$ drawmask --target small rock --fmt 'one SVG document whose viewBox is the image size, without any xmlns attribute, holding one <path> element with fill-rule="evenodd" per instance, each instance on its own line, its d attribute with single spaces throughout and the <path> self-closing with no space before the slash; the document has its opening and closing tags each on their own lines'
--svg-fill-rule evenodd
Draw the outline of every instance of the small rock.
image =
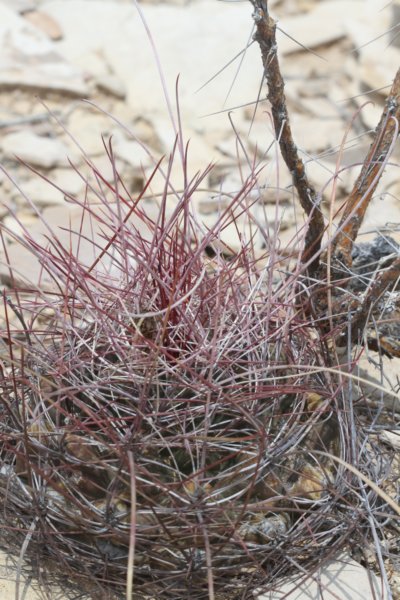
<svg viewBox="0 0 400 600">
<path fill-rule="evenodd" d="M 228 197 L 221 194 L 216 194 L 218 195 L 212 196 L 207 195 L 204 197 L 196 200 L 198 210 L 201 215 L 206 215 L 217 214 L 226 209 L 232 201 L 232 198 Z"/>
<path fill-rule="evenodd" d="M 116 97 L 120 99 L 125 99 L 126 93 L 126 88 L 122 81 L 116 76 L 112 74 L 106 74 L 96 78 L 96 84 L 99 90 Z"/>
<path fill-rule="evenodd" d="M 159 53 L 162 58 L 162 68 L 172 102 L 174 104 L 175 82 L 179 73 L 179 99 L 182 123 L 193 122 L 193 117 L 207 114 L 221 109 L 234 75 L 231 69 L 224 71 L 202 90 L 195 93 L 213 74 L 211 65 L 215 65 L 215 71 L 224 65 L 247 43 L 248 33 L 247 29 L 251 28 L 251 7 L 242 3 L 231 3 L 229 8 L 212 0 L 191 3 L 189 12 L 186 6 L 172 6 L 168 4 L 146 5 L 146 18 Z M 165 115 L 166 107 L 162 86 L 157 84 L 159 76 L 151 45 L 138 13 L 131 3 L 123 3 L 76 0 L 54 0 L 41 7 L 60 23 L 64 33 L 64 38 L 57 47 L 69 61 L 75 60 L 87 52 L 102 51 L 106 63 L 125 85 L 127 89 L 127 102 L 137 114 L 151 117 Z M 242 68 L 229 99 L 230 104 L 238 106 L 248 101 L 249 90 L 258 90 L 260 69 Z M 202 128 L 227 130 L 230 126 L 228 118 L 218 115 L 201 122 Z M 246 52 L 246 64 L 259 64 L 259 52 L 254 43 Z M 229 34 L 221 45 L 221 34 L 229 19 Z M 175 34 L 179 22 L 179 35 Z"/>
<path fill-rule="evenodd" d="M 34 11 L 36 7 L 36 3 L 35 0 L 2 0 L 2 3 L 9 7 L 9 8 L 22 14 L 29 11 Z"/>
<path fill-rule="evenodd" d="M 270 186 L 265 186 L 253 189 L 249 194 L 250 199 L 257 199 L 262 204 L 286 204 L 292 201 L 294 193 L 293 187 L 287 188 L 276 187 Z"/>
<path fill-rule="evenodd" d="M 397 197 L 388 192 L 384 192 L 381 194 L 377 195 L 372 198 L 369 204 L 360 230 L 360 234 L 367 232 L 373 231 L 375 232 L 395 224 L 398 223 L 399 197 Z"/>
<path fill-rule="evenodd" d="M 6 218 L 5 224 L 17 234 L 21 234 L 23 230 L 21 223 L 27 227 L 29 236 L 37 243 L 48 247 L 49 229 L 61 244 L 73 254 L 77 254 L 84 265 L 91 265 L 98 255 L 99 251 L 105 244 L 103 233 L 112 234 L 106 225 L 98 223 L 88 212 L 82 217 L 82 208 L 74 205 L 66 205 L 47 208 L 42 212 L 42 221 L 35 216 L 22 213 L 18 215 L 18 222 L 14 217 Z M 16 242 L 10 244 L 7 251 L 9 262 L 12 266 L 15 282 L 19 284 L 30 284 L 37 285 L 43 289 L 53 289 L 55 285 L 53 278 L 49 275 L 40 263 L 36 255 L 20 243 Z M 0 250 L 0 279 L 3 284 L 8 284 L 11 280 L 6 258 Z M 99 270 L 110 270 L 112 261 L 111 257 L 107 255 L 99 264 Z"/>
<path fill-rule="evenodd" d="M 288 229 L 296 223 L 296 214 L 294 206 L 289 204 L 282 204 L 280 203 L 275 206 L 271 204 L 258 206 L 256 210 L 256 215 L 258 222 L 265 231 L 272 230 L 276 230 L 283 231 Z"/>
<path fill-rule="evenodd" d="M 22 17 L 6 7 L 3 3 L 0 3 L 0 50 L 1 56 L 0 83 L 0 89 L 19 87 L 17 88 L 47 89 L 65 93 L 70 95 L 87 96 L 89 92 L 80 70 L 69 63 L 57 52 L 57 46 L 45 34 Z"/>
<path fill-rule="evenodd" d="M 213 234 L 212 247 L 220 249 L 226 256 L 232 256 L 241 251 L 244 246 L 252 240 L 254 241 L 254 245 L 257 249 L 261 248 L 261 240 L 258 229 L 255 227 L 250 228 L 247 223 L 231 222 L 219 230 L 217 223 L 218 219 L 218 215 L 204 215 L 200 220 L 204 225 L 204 232 L 206 236 L 211 231 L 215 232 L 215 240 Z"/>
<path fill-rule="evenodd" d="M 383 105 L 382 98 L 376 98 L 377 94 L 374 94 L 374 101 L 371 96 L 364 95 L 365 90 L 365 86 L 359 88 L 359 92 L 354 100 L 356 104 L 360 109 L 359 118 L 367 130 L 373 132 L 380 121 L 383 109 Z M 382 90 L 384 93 L 388 89 Z"/>
<path fill-rule="evenodd" d="M 391 42 L 395 47 L 400 47 L 400 39 L 398 26 L 400 21 L 400 4 L 399 0 L 393 0 L 391 10 L 392 8 L 392 14 L 391 27 L 396 28 L 391 34 Z"/>
<path fill-rule="evenodd" d="M 29 230 L 40 222 L 37 216 L 31 212 L 27 211 L 22 211 L 18 213 L 17 218 L 13 215 L 9 214 L 3 219 L 3 223 L 5 234 L 6 239 L 11 242 L 15 241 L 15 236 L 19 237 L 23 235 L 25 227 Z"/>
<path fill-rule="evenodd" d="M 238 155 L 238 147 L 237 149 L 238 142 L 236 136 L 233 135 L 228 138 L 217 143 L 216 148 L 223 156 L 231 158 L 236 159 Z M 239 155 L 241 151 L 239 148 Z"/>
<path fill-rule="evenodd" d="M 275 591 L 259 596 L 257 600 L 280 600 L 285 598 L 292 600 L 318 600 L 322 597 L 326 600 L 372 600 L 376 598 L 383 600 L 389 600 L 389 594 L 384 588 L 381 580 L 372 572 L 367 570 L 349 557 L 345 556 L 338 560 L 321 567 L 315 575 L 305 580 L 285 582 Z"/>
<path fill-rule="evenodd" d="M 100 50 L 95 50 L 82 53 L 78 56 L 71 59 L 75 65 L 76 65 L 90 78 L 94 78 L 95 81 L 98 78 L 107 77 L 109 74 L 109 68 L 107 64 L 104 59 Z"/>
<path fill-rule="evenodd" d="M 47 14 L 43 12 L 34 10 L 24 14 L 24 18 L 28 21 L 34 26 L 46 34 L 50 39 L 54 41 L 62 39 L 63 33 L 56 20 Z"/>
<path fill-rule="evenodd" d="M 342 192 L 347 192 L 351 185 L 350 178 L 350 174 L 348 170 L 341 171 L 341 168 L 337 174 L 337 168 L 334 162 L 324 159 L 307 160 L 306 170 L 309 180 L 315 188 L 318 194 L 322 192 L 324 199 L 330 199 L 333 189 L 333 184 L 336 183 L 336 189 L 335 193 L 340 196 Z"/>
<path fill-rule="evenodd" d="M 9 213 L 9 209 L 6 204 L 0 204 L 0 220 L 3 220 Z"/>
<path fill-rule="evenodd" d="M 41 208 L 49 205 L 60 204 L 65 204 L 64 194 L 63 194 L 56 188 L 46 181 L 37 176 L 22 184 L 21 187 L 24 193 L 37 207 Z"/>
<path fill-rule="evenodd" d="M 347 20 L 352 16 L 357 17 L 360 11 L 360 2 L 356 0 L 351 0 L 338 2 L 338 0 L 326 0 L 323 2 L 317 2 L 312 10 L 305 14 L 286 18 L 281 28 L 293 38 L 292 40 L 279 31 L 277 36 L 279 49 L 281 53 L 286 54 L 297 52 L 302 49 L 293 39 L 304 45 L 309 48 L 314 48 L 323 45 L 329 44 L 345 36 L 347 32 L 346 25 Z M 322 23 L 330 26 L 321 26 Z"/>
<path fill-rule="evenodd" d="M 46 169 L 56 166 L 68 165 L 68 161 L 67 157 L 68 151 L 66 147 L 60 140 L 43 137 L 26 130 L 6 135 L 0 142 L 0 146 L 6 158 L 13 159 L 17 157 L 30 164 L 42 167 Z"/>
<path fill-rule="evenodd" d="M 299 148 L 309 153 L 317 153 L 330 148 L 334 148 L 341 143 L 344 132 L 344 124 L 341 119 L 310 119 L 307 115 L 294 114 L 292 120 L 293 135 Z"/>
<path fill-rule="evenodd" d="M 124 137 L 120 135 L 119 139 L 115 139 L 114 146 L 115 155 L 119 158 L 123 160 L 128 164 L 137 169 L 141 169 L 148 166 L 152 161 L 147 151 L 137 142 L 132 140 L 128 140 Z"/>
<path fill-rule="evenodd" d="M 87 155 L 94 156 L 103 155 L 105 152 L 103 137 L 108 138 L 110 130 L 113 124 L 111 120 L 106 116 L 98 111 L 88 106 L 83 105 L 72 112 L 67 123 L 67 129 L 69 133 L 79 144 Z M 73 145 L 76 149 L 76 145 L 73 142 Z"/>
<path fill-rule="evenodd" d="M 400 450 L 400 431 L 390 431 L 386 430 L 381 432 L 379 436 L 380 440 L 387 444 L 393 448 L 399 450 Z"/>
<path fill-rule="evenodd" d="M 141 117 L 137 117 L 134 121 L 133 125 L 131 129 L 134 136 L 148 147 L 153 149 L 157 152 L 161 154 L 164 152 L 163 146 L 159 136 L 153 123 L 148 119 Z"/>
<path fill-rule="evenodd" d="M 60 168 L 52 170 L 50 177 L 51 181 L 57 186 L 64 192 L 71 195 L 76 196 L 85 189 L 85 183 L 76 171 L 71 168 Z"/>
</svg>

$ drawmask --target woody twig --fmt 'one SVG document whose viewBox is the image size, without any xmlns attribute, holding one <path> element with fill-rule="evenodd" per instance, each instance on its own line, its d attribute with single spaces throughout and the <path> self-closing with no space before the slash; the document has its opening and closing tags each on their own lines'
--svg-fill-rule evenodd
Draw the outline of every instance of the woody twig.
<svg viewBox="0 0 400 600">
<path fill-rule="evenodd" d="M 254 7 L 254 17 L 256 28 L 255 39 L 259 44 L 261 50 L 263 66 L 268 88 L 268 99 L 271 104 L 271 109 L 274 123 L 275 133 L 278 139 L 282 156 L 291 173 L 294 185 L 298 193 L 301 206 L 309 218 L 309 223 L 305 240 L 305 245 L 301 259 L 303 264 L 307 264 L 307 275 L 312 276 L 316 273 L 319 263 L 319 252 L 325 226 L 324 219 L 319 204 L 319 200 L 315 190 L 308 180 L 303 162 L 300 157 L 292 135 L 284 91 L 284 82 L 281 74 L 277 51 L 276 34 L 276 23 L 269 14 L 268 7 L 268 0 L 251 0 Z"/>
<path fill-rule="evenodd" d="M 393 143 L 399 132 L 400 112 L 400 68 L 396 74 L 393 84 L 386 102 L 382 116 L 375 131 L 373 140 L 358 177 L 346 203 L 344 212 L 332 248 L 332 263 L 333 269 L 332 274 L 333 278 L 342 277 L 344 269 L 349 270 L 352 264 L 352 249 L 364 217 L 367 208 L 378 184 Z"/>
</svg>

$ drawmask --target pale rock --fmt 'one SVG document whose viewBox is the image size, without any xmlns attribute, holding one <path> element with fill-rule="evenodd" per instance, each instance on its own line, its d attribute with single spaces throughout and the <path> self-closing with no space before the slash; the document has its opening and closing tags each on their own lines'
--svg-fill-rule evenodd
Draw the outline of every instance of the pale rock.
<svg viewBox="0 0 400 600">
<path fill-rule="evenodd" d="M 280 202 L 274 205 L 270 204 L 265 204 L 257 206 L 256 213 L 256 219 L 262 230 L 283 231 L 288 229 L 296 224 L 296 212 L 293 202 L 292 204 Z"/>
<path fill-rule="evenodd" d="M 390 36 L 377 35 L 377 32 L 382 33 L 390 29 L 390 10 L 385 10 L 373 0 L 367 0 L 357 19 L 347 21 L 346 26 L 349 34 L 358 53 L 361 66 L 360 77 L 363 83 L 373 90 L 379 91 L 385 97 L 393 80 L 400 59 L 400 49 L 390 44 Z"/>
<path fill-rule="evenodd" d="M 395 225 L 398 221 L 400 202 L 400 197 L 384 192 L 373 197 L 368 206 L 362 225 L 360 229 L 360 233 L 369 232 L 376 232 L 387 227 Z"/>
<path fill-rule="evenodd" d="M 104 151 L 103 153 L 98 156 L 94 157 L 91 162 L 95 169 L 101 176 L 105 181 L 110 182 L 114 182 L 115 178 L 115 170 L 124 180 L 124 175 L 125 171 L 126 163 L 122 161 L 116 157 L 114 159 L 114 166 Z M 95 179 L 93 173 L 89 172 L 89 177 L 91 180 Z"/>
<path fill-rule="evenodd" d="M 399 0 L 393 0 L 391 8 L 392 9 L 391 28 L 395 28 L 391 35 L 391 42 L 395 47 L 400 47 L 400 39 L 398 26 L 400 21 L 400 4 Z"/>
<path fill-rule="evenodd" d="M 183 123 L 196 123 L 203 132 L 208 130 L 223 131 L 230 128 L 228 115 L 199 118 L 221 109 L 235 74 L 236 65 L 232 65 L 201 90 L 196 92 L 218 70 L 231 60 L 241 47 L 246 46 L 252 25 L 251 6 L 243 3 L 218 4 L 213 0 L 191 3 L 190 8 L 163 4 L 143 7 L 144 14 L 157 48 L 172 106 L 175 106 L 175 84 L 179 73 L 179 101 Z M 70 61 L 87 52 L 102 49 L 107 63 L 127 88 L 127 101 L 138 115 L 152 117 L 168 112 L 152 48 L 137 10 L 130 5 L 93 1 L 71 0 L 67 3 L 62 0 L 44 3 L 42 8 L 59 22 L 64 32 L 64 39 L 59 42 L 58 48 Z M 260 65 L 259 49 L 253 44 L 247 51 L 245 61 L 229 97 L 229 105 L 236 106 L 246 103 L 259 88 L 261 68 L 253 68 L 253 64 Z M 221 45 L 221 32 L 225 30 L 229 22 L 229 34 Z M 179 36 L 175 31 L 179 22 Z"/>
<path fill-rule="evenodd" d="M 126 95 L 126 88 L 123 82 L 116 76 L 112 74 L 106 74 L 96 78 L 96 84 L 99 90 L 116 97 L 120 99 L 125 99 Z"/>
<path fill-rule="evenodd" d="M 245 183 L 240 176 L 241 174 L 238 169 L 229 169 L 228 174 L 223 177 L 219 183 L 219 192 L 224 194 L 231 198 L 231 202 L 235 197 L 242 199 L 244 195 L 242 191 L 244 187 Z M 242 174 L 245 175 L 244 169 Z"/>
<path fill-rule="evenodd" d="M 397 66 L 400 62 L 400 48 L 388 47 L 385 52 L 374 57 L 374 60 L 369 56 L 364 59 L 361 58 L 360 78 L 365 85 L 372 90 L 376 90 L 385 97 L 387 96 L 393 81 L 396 71 Z"/>
<path fill-rule="evenodd" d="M 390 38 L 385 35 L 377 35 L 377 33 L 383 34 L 390 29 L 390 21 L 391 17 L 390 10 L 384 10 L 385 3 L 375 0 L 362 0 L 362 10 L 359 11 L 355 18 L 350 18 L 346 19 L 346 28 L 348 37 L 350 37 L 356 51 L 362 56 L 368 56 L 373 57 L 376 53 L 379 60 L 379 53 L 387 49 Z"/>
<path fill-rule="evenodd" d="M 143 143 L 150 148 L 154 149 L 156 152 L 163 153 L 164 149 L 161 141 L 158 135 L 154 125 L 151 120 L 141 117 L 135 119 L 131 128 L 132 134 L 135 139 L 139 140 Z M 125 103 L 123 106 L 127 108 Z M 131 114 L 128 115 L 131 117 Z"/>
<path fill-rule="evenodd" d="M 168 161 L 166 158 L 162 163 L 153 176 L 152 175 L 155 168 L 155 163 L 148 167 L 145 171 L 145 183 L 152 176 L 151 182 L 146 193 L 146 197 L 150 197 L 161 198 L 167 189 L 168 204 L 175 206 L 181 196 L 184 189 L 184 173 L 178 158 L 176 158 L 168 176 Z M 189 171 L 188 175 L 189 181 L 194 174 L 190 171 Z M 166 183 L 168 178 L 168 184 Z"/>
<path fill-rule="evenodd" d="M 116 220 L 120 207 L 112 204 L 92 208 L 90 212 L 83 212 L 81 206 L 72 205 L 48 207 L 44 210 L 41 219 L 27 214 L 18 217 L 26 227 L 28 235 L 38 244 L 50 247 L 49 238 L 55 236 L 58 243 L 80 260 L 83 265 L 91 266 L 107 243 L 103 236 L 113 236 L 112 222 L 113 216 Z M 36 255 L 18 242 L 10 244 L 7 249 L 9 262 L 12 266 L 16 284 L 37 285 L 43 289 L 52 289 L 56 286 L 54 280 L 40 263 Z M 118 279 L 120 273 L 120 256 L 114 262 L 111 249 L 99 262 L 94 273 L 99 275 L 108 274 Z M 149 226 L 137 215 L 131 214 L 127 227 L 135 227 L 145 239 L 151 239 L 152 234 Z M 3 284 L 7 284 L 11 282 L 10 272 L 5 254 L 0 251 L 0 278 Z M 160 208 L 153 202 L 142 202 L 141 207 L 151 219 L 157 220 Z M 23 227 L 14 219 L 10 218 L 6 223 L 18 236 L 24 232 Z M 95 218 L 96 210 L 99 211 L 100 219 L 104 219 L 104 211 L 109 211 L 110 227 Z"/>
<path fill-rule="evenodd" d="M 311 184 L 315 187 L 316 191 L 326 199 L 334 199 L 341 196 L 350 190 L 352 176 L 348 168 L 341 166 L 337 168 L 335 162 L 324 159 L 315 159 L 306 162 L 306 172 Z"/>
<path fill-rule="evenodd" d="M 45 13 L 36 10 L 25 13 L 24 17 L 27 21 L 47 35 L 51 40 L 60 40 L 62 37 L 62 31 L 55 20 Z"/>
<path fill-rule="evenodd" d="M 362 355 L 358 365 L 358 372 L 354 374 L 369 382 L 360 381 L 359 385 L 363 391 L 367 404 L 369 401 L 382 403 L 390 412 L 400 412 L 400 395 L 398 391 L 398 378 L 400 371 L 400 358 L 396 357 L 392 358 L 385 356 L 380 356 L 378 362 L 376 359 L 376 353 L 371 353 L 371 360 L 369 360 L 368 351 Z M 392 233 L 388 234 L 392 236 Z"/>
<path fill-rule="evenodd" d="M 20 13 L 25 13 L 29 11 L 32 11 L 36 9 L 36 0 L 2 0 L 2 3 L 14 11 L 18 11 Z"/>
<path fill-rule="evenodd" d="M 206 235 L 212 232 L 213 239 L 212 244 L 214 248 L 219 248 L 225 254 L 230 256 L 240 252 L 252 239 L 256 248 L 261 249 L 262 240 L 257 227 L 253 226 L 249 226 L 248 222 L 240 221 L 230 222 L 221 227 L 218 221 L 218 215 L 202 215 L 201 222 L 204 227 L 204 234 Z"/>
<path fill-rule="evenodd" d="M 400 450 L 400 430 L 393 431 L 387 430 L 383 430 L 379 435 L 379 439 L 385 443 L 386 444 L 397 450 Z"/>
<path fill-rule="evenodd" d="M 391 164 L 387 166 L 382 175 L 379 184 L 379 189 L 386 191 L 390 194 L 400 199 L 400 172 L 399 163 L 392 158 L 390 161 Z"/>
<path fill-rule="evenodd" d="M 278 150 L 278 143 L 275 135 L 272 129 L 270 121 L 267 115 L 265 113 L 262 120 L 257 120 L 252 123 L 248 122 L 245 134 L 242 137 L 243 142 L 247 142 L 250 153 L 249 159 L 252 161 L 255 154 L 262 159 L 267 158 L 275 157 L 277 152 L 280 154 L 280 150 Z"/>
<path fill-rule="evenodd" d="M 203 212 L 199 217 L 206 230 L 215 232 L 222 251 L 226 254 L 233 254 L 239 252 L 251 239 L 256 250 L 260 250 L 264 244 L 265 238 L 269 236 L 271 232 L 282 230 L 283 231 L 295 224 L 296 220 L 295 210 L 292 204 L 262 205 L 256 202 L 248 205 L 245 201 L 241 204 L 228 196 L 222 196 L 222 201 L 226 202 L 224 209 L 207 214 Z M 226 212 L 227 206 L 231 209 Z M 228 214 L 230 218 L 226 219 Z"/>
<path fill-rule="evenodd" d="M 115 36 L 119 33 L 119 37 L 123 36 L 125 22 L 136 12 L 132 6 L 117 4 L 112 1 L 104 2 L 100 0 L 88 2 L 84 0 L 68 0 L 67 4 L 64 0 L 51 0 L 41 5 L 41 11 L 45 12 L 57 21 L 64 34 L 63 38 L 57 46 L 62 55 L 74 62 L 79 61 L 81 57 L 93 52 L 102 55 L 102 49 L 107 39 L 114 38 L 115 43 L 119 43 L 119 39 Z M 91 27 L 95 23 L 97 27 Z"/>
<path fill-rule="evenodd" d="M 312 10 L 305 14 L 291 17 L 282 20 L 279 27 L 294 39 L 308 48 L 314 48 L 323 45 L 329 44 L 345 36 L 347 32 L 346 23 L 352 19 L 357 18 L 364 4 L 364 0 L 327 0 L 323 2 L 317 2 Z M 277 35 L 278 46 L 281 53 L 288 54 L 302 50 L 301 46 L 278 30 Z"/>
<path fill-rule="evenodd" d="M 298 102 L 302 109 L 308 113 L 308 115 L 313 116 L 326 121 L 333 120 L 336 124 L 338 118 L 341 118 L 343 108 L 339 105 L 332 101 L 330 97 L 313 97 L 311 98 L 306 96 L 301 98 Z M 308 89 L 308 84 L 303 89 Z M 319 86 L 321 90 L 321 84 L 319 81 Z"/>
<path fill-rule="evenodd" d="M 136 169 L 140 169 L 148 167 L 150 163 L 154 162 L 151 158 L 149 153 L 138 141 L 129 140 L 123 136 L 115 137 L 114 135 L 113 140 L 113 145 L 115 154 L 118 158 L 123 160 L 128 164 Z"/>
<path fill-rule="evenodd" d="M 324 150 L 334 148 L 340 145 L 345 131 L 345 127 L 343 122 L 340 118 L 334 119 L 312 119 L 308 116 L 295 113 L 292 117 L 292 130 L 295 141 L 298 147 L 306 152 L 311 154 L 320 152 Z"/>
<path fill-rule="evenodd" d="M 100 49 L 94 50 L 83 53 L 77 57 L 70 60 L 76 65 L 84 72 L 86 76 L 95 80 L 100 79 L 109 75 L 109 68 Z"/>
<path fill-rule="evenodd" d="M 83 106 L 75 109 L 71 114 L 66 125 L 68 132 L 71 136 L 79 145 L 88 156 L 95 156 L 102 155 L 105 151 L 104 145 L 102 137 L 104 136 L 106 143 L 113 124 L 110 118 L 90 106 Z M 76 143 L 72 142 L 72 146 L 76 147 Z"/>
<path fill-rule="evenodd" d="M 264 186 L 257 188 L 253 189 L 249 194 L 250 201 L 254 200 L 258 200 L 262 204 L 286 204 L 290 203 L 293 199 L 294 195 L 293 186 L 289 188 L 282 188 L 270 186 Z"/>
<path fill-rule="evenodd" d="M 68 151 L 66 146 L 58 139 L 39 136 L 27 130 L 5 135 L 0 142 L 0 147 L 6 158 L 13 159 L 17 157 L 30 164 L 42 167 L 47 169 L 55 166 L 68 165 Z"/>
<path fill-rule="evenodd" d="M 311 73 L 311 75 L 304 84 L 295 86 L 295 88 L 298 94 L 297 101 L 300 101 L 300 98 L 304 98 L 309 99 L 313 102 L 316 98 L 321 97 L 327 98 L 330 92 L 331 82 L 328 80 L 321 80 L 318 76 L 315 80 Z M 289 98 L 296 102 L 296 98 L 293 93 Z M 291 83 L 290 81 L 288 88 L 290 91 Z M 301 100 L 301 104 L 303 105 L 303 100 Z"/>
<path fill-rule="evenodd" d="M 16 218 L 13 214 L 9 214 L 3 218 L 3 224 L 5 236 L 5 239 L 10 242 L 14 242 L 16 237 L 22 237 L 25 231 L 30 231 L 39 221 L 38 216 L 31 212 L 24 210 L 26 211 L 19 211 Z"/>
<path fill-rule="evenodd" d="M 51 90 L 84 97 L 88 94 L 88 90 L 80 70 L 69 63 L 57 52 L 57 47 L 44 33 L 1 3 L 0 8 L 0 89 L 18 87 Z"/>
<path fill-rule="evenodd" d="M 9 209 L 7 205 L 7 204 L 3 203 L 5 204 L 0 204 L 0 220 L 3 220 L 9 213 Z"/>
<path fill-rule="evenodd" d="M 200 177 L 202 180 L 199 184 L 200 188 L 206 187 L 211 180 L 210 175 L 206 174 L 205 178 L 202 178 L 209 165 L 217 162 L 217 166 L 213 166 L 210 172 L 212 177 L 218 170 L 219 162 L 215 160 L 218 156 L 217 152 L 199 135 L 188 127 L 184 130 L 184 143 L 183 152 L 185 153 L 187 145 L 187 159 L 181 156 L 179 145 L 175 149 L 170 177 L 171 184 L 175 190 L 183 190 L 185 181 L 185 169 L 188 183 L 189 182 Z M 173 146 L 171 145 L 164 152 L 165 157 L 160 167 L 151 184 L 151 189 L 157 194 L 163 193 L 165 185 L 165 176 L 167 172 Z M 159 153 L 153 153 L 153 162 L 146 170 L 146 176 L 150 176 L 159 158 Z M 165 131 L 160 136 L 164 145 L 168 143 L 166 135 L 169 132 Z M 156 133 L 160 133 L 158 129 Z"/>
<path fill-rule="evenodd" d="M 162 114 L 162 115 L 155 113 L 150 118 L 152 125 L 157 133 L 157 137 L 160 145 L 164 154 L 169 155 L 173 150 L 177 136 L 177 132 L 173 124 L 170 119 L 166 115 Z M 186 133 L 186 126 L 185 128 L 185 135 Z"/>
<path fill-rule="evenodd" d="M 195 201 L 198 212 L 202 215 L 217 215 L 225 211 L 232 202 L 231 198 L 222 194 L 218 194 L 211 196 L 207 194 L 203 195 L 199 198 L 196 193 L 196 201 Z"/>
<path fill-rule="evenodd" d="M 308 578 L 302 577 L 297 580 L 291 580 L 284 583 L 272 592 L 258 596 L 257 600 L 318 600 L 322 597 L 327 600 L 371 600 L 378 598 L 382 600 L 389 600 L 390 594 L 384 587 L 381 580 L 372 571 L 368 571 L 348 556 L 342 556 L 339 560 L 331 562 L 321 567 L 316 574 Z"/>
<path fill-rule="evenodd" d="M 85 188 L 85 183 L 81 176 L 72 168 L 58 168 L 52 170 L 50 178 L 53 183 L 58 187 L 65 193 L 70 195 L 75 196 L 79 195 Z"/>
<path fill-rule="evenodd" d="M 56 204 L 65 204 L 64 194 L 48 182 L 38 176 L 37 176 L 24 183 L 21 187 L 24 193 L 38 208 L 42 208 L 45 206 Z"/>
<path fill-rule="evenodd" d="M 376 95 L 375 93 L 373 98 L 372 96 L 364 95 L 365 87 L 359 89 L 359 93 L 354 101 L 359 108 L 359 115 L 358 119 L 362 122 L 367 130 L 373 132 L 379 123 L 383 110 L 383 103 L 377 101 Z"/>
<path fill-rule="evenodd" d="M 187 161 L 190 169 L 202 172 L 211 164 L 216 164 L 221 157 L 215 149 L 204 136 L 188 126 L 183 130 L 184 144 L 187 144 L 188 149 L 187 153 L 188 157 Z"/>
<path fill-rule="evenodd" d="M 282 189 L 290 189 L 293 184 L 293 179 L 278 149 L 274 148 L 267 157 L 265 165 L 258 179 L 260 187 L 270 187 Z"/>
<path fill-rule="evenodd" d="M 216 145 L 216 148 L 223 156 L 235 159 L 238 157 L 238 151 L 239 153 L 239 157 L 241 153 L 241 149 L 238 145 L 238 141 L 236 136 L 233 135 L 228 138 L 221 141 Z"/>
<path fill-rule="evenodd" d="M 30 573 L 30 567 L 28 563 L 24 561 L 21 567 L 17 566 L 19 562 L 18 556 L 11 556 L 4 551 L 0 551 L 0 596 L 2 600 L 14 600 L 18 595 L 25 600 L 41 600 L 44 594 L 40 590 L 41 583 L 33 578 Z M 60 589 L 54 586 L 54 600 L 61 600 Z M 23 594 L 19 593 L 18 588 L 23 590 Z M 10 317 L 10 311 L 8 311 L 8 320 Z M 12 4 L 17 0 L 11 0 Z"/>
</svg>

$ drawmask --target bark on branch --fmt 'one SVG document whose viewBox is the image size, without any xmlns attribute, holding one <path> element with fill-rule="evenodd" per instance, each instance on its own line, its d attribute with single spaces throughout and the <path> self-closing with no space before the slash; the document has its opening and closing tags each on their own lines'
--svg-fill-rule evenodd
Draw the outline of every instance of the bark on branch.
<svg viewBox="0 0 400 600">
<path fill-rule="evenodd" d="M 398 135 L 400 118 L 400 68 L 397 72 L 382 115 L 379 123 L 375 131 L 373 140 L 368 153 L 364 161 L 363 166 L 346 203 L 345 209 L 339 225 L 339 230 L 332 245 L 332 254 L 333 278 L 343 276 L 343 269 L 350 269 L 352 264 L 352 249 L 364 217 L 367 208 L 378 184 L 395 137 Z"/>
<path fill-rule="evenodd" d="M 308 180 L 303 162 L 298 154 L 298 150 L 293 138 L 291 130 L 284 91 L 284 82 L 281 74 L 277 51 L 276 34 L 276 23 L 270 16 L 268 10 L 268 0 L 251 0 L 254 7 L 254 17 L 256 28 L 255 39 L 260 46 L 264 71 L 268 88 L 268 100 L 270 101 L 275 131 L 283 158 L 292 176 L 294 185 L 298 193 L 301 206 L 309 218 L 309 223 L 302 258 L 304 264 L 311 260 L 307 270 L 308 275 L 312 276 L 316 273 L 319 263 L 319 252 L 325 225 L 323 216 L 320 207 L 320 201 L 315 190 Z"/>
</svg>

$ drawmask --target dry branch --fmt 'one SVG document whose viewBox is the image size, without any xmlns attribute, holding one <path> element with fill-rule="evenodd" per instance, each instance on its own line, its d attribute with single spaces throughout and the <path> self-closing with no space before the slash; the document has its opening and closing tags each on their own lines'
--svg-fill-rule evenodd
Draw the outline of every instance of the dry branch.
<svg viewBox="0 0 400 600">
<path fill-rule="evenodd" d="M 302 263 L 307 263 L 312 259 L 307 269 L 310 276 L 316 273 L 319 262 L 319 252 L 324 229 L 324 219 L 319 205 L 320 201 L 314 188 L 308 180 L 303 162 L 300 157 L 292 134 L 284 91 L 284 81 L 281 74 L 277 51 L 276 34 L 276 22 L 269 16 L 267 0 L 251 0 L 255 10 L 253 15 L 256 26 L 255 40 L 259 43 L 261 51 L 264 71 L 268 87 L 268 98 L 270 102 L 276 135 L 279 141 L 282 156 L 292 176 L 294 185 L 298 193 L 301 206 L 309 218 L 309 224 L 305 239 L 305 245 L 302 256 Z"/>
<path fill-rule="evenodd" d="M 336 277 L 342 277 L 344 268 L 350 268 L 352 264 L 352 249 L 364 217 L 367 208 L 378 184 L 383 171 L 383 167 L 389 155 L 393 142 L 399 131 L 400 111 L 400 68 L 397 72 L 382 115 L 374 134 L 374 138 L 364 162 L 359 176 L 348 199 L 339 227 L 338 233 L 333 243 L 332 254 L 332 263 L 336 270 Z"/>
</svg>

